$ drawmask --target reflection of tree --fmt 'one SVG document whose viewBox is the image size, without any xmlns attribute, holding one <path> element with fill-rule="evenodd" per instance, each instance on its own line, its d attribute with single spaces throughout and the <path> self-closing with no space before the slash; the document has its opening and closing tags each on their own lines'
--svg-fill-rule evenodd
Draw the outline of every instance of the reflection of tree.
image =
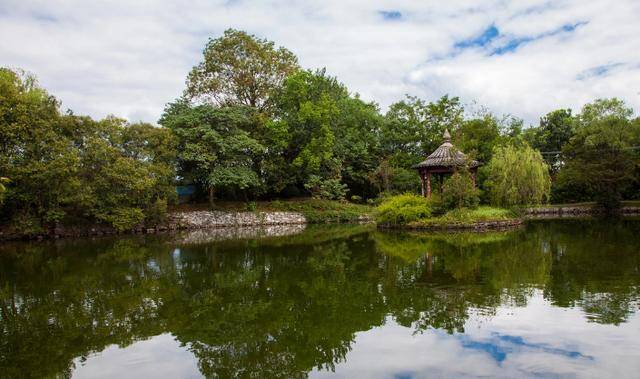
<svg viewBox="0 0 640 379">
<path fill-rule="evenodd" d="M 0 372 L 10 377 L 44 377 L 71 373 L 73 358 L 86 356 L 111 344 L 123 346 L 162 333 L 171 333 L 198 358 L 200 371 L 207 376 L 301 377 L 314 368 L 331 370 L 350 350 L 355 333 L 383 324 L 388 316 L 419 331 L 434 327 L 452 332 L 464 330 L 465 322 L 474 311 L 490 314 L 503 303 L 525 304 L 533 288 L 543 288 L 545 296 L 558 306 L 581 306 L 593 321 L 620 324 L 637 308 L 640 254 L 632 248 L 640 245 L 632 226 L 536 223 L 521 231 L 487 234 L 419 235 L 372 232 L 365 228 L 312 229 L 294 237 L 276 238 L 174 247 L 156 238 L 75 243 L 3 246 L 0 256 Z"/>
<path fill-rule="evenodd" d="M 616 325 L 626 321 L 629 315 L 638 310 L 640 295 L 640 236 L 637 221 L 621 221 L 615 222 L 609 221 L 551 222 L 535 224 L 535 230 L 539 239 L 547 243 L 553 255 L 553 262 L 550 282 L 545 288 L 545 296 L 558 306 L 581 306 L 589 319 L 596 322 Z"/>
</svg>

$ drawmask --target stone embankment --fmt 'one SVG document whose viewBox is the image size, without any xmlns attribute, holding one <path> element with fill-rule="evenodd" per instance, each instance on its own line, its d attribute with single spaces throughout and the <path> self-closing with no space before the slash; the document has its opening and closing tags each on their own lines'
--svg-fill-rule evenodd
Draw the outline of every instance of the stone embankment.
<svg viewBox="0 0 640 379">
<path fill-rule="evenodd" d="M 306 224 L 307 220 L 302 214 L 294 212 L 231 212 L 209 211 L 191 211 L 189 212 L 179 212 L 171 214 L 169 218 L 169 225 L 176 229 L 203 229 L 227 227 L 248 226 L 275 225 L 287 225 Z"/>
<path fill-rule="evenodd" d="M 567 218 L 586 217 L 596 215 L 603 213 L 602 209 L 592 206 L 550 206 L 548 207 L 538 207 L 526 209 L 524 213 L 525 217 L 530 219 L 549 218 Z M 640 207 L 636 206 L 626 206 L 621 208 L 620 213 L 626 216 L 640 215 Z"/>
<path fill-rule="evenodd" d="M 224 228 L 231 229 L 238 227 L 259 227 L 297 225 L 304 225 L 308 222 L 302 213 L 290 212 L 232 212 L 210 211 L 192 211 L 188 212 L 177 212 L 169 214 L 166 223 L 154 226 L 139 226 L 131 230 L 119 232 L 112 227 L 105 225 L 67 226 L 58 226 L 41 233 L 27 235 L 0 229 L 0 240 L 31 239 L 62 238 L 69 237 L 100 236 L 120 234 L 151 234 L 161 232 L 169 232 L 181 230 L 200 230 Z"/>
<path fill-rule="evenodd" d="M 395 229 L 419 231 L 459 232 L 462 231 L 477 232 L 496 231 L 500 231 L 513 229 L 523 225 L 524 221 L 518 217 L 517 219 L 486 221 L 481 221 L 470 223 L 458 223 L 454 222 L 450 223 L 426 224 L 419 224 L 398 226 L 390 225 L 378 225 L 378 228 L 383 229 Z"/>
</svg>

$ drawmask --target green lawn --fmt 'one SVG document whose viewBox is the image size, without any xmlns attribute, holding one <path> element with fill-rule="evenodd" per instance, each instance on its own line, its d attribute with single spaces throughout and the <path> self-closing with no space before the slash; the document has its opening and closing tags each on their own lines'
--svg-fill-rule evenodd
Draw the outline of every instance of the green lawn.
<svg viewBox="0 0 640 379">
<path fill-rule="evenodd" d="M 409 227 L 432 226 L 438 226 L 472 224 L 477 222 L 498 221 L 517 219 L 518 215 L 513 211 L 506 209 L 487 206 L 480 206 L 475 209 L 470 209 L 464 208 L 451 210 L 444 214 L 444 215 L 422 219 L 409 223 Z"/>
</svg>

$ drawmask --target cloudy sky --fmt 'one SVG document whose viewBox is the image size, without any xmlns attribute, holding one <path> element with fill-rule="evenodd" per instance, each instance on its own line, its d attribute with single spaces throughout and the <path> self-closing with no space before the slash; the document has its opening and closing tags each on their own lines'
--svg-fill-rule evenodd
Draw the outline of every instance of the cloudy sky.
<svg viewBox="0 0 640 379">
<path fill-rule="evenodd" d="M 157 122 L 165 104 L 181 94 L 188 70 L 200 61 L 201 51 L 208 39 L 218 37 L 226 28 L 239 28 L 293 50 L 305 68 L 325 68 L 365 99 L 377 102 L 384 111 L 389 104 L 410 93 L 432 101 L 445 94 L 461 97 L 464 103 L 483 105 L 498 114 L 511 114 L 534 123 L 546 112 L 561 107 L 578 108 L 597 97 L 619 97 L 640 112 L 640 0 L 608 0 L 428 1 L 329 0 L 311 1 L 178 0 L 68 1 L 0 0 L 0 65 L 24 69 L 37 75 L 42 85 L 64 102 L 62 107 L 99 118 L 111 113 L 135 121 Z"/>
</svg>

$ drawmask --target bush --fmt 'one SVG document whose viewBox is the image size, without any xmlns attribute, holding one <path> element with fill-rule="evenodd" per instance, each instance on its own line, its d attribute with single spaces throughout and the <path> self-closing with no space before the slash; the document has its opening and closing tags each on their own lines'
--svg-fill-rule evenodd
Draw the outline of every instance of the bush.
<svg viewBox="0 0 640 379">
<path fill-rule="evenodd" d="M 347 190 L 347 186 L 338 179 L 324 179 L 315 175 L 311 175 L 309 180 L 304 185 L 307 190 L 309 190 L 314 198 L 332 200 L 344 200 Z"/>
<path fill-rule="evenodd" d="M 442 206 L 447 210 L 464 207 L 469 208 L 475 208 L 479 203 L 479 191 L 474 184 L 468 172 L 465 171 L 461 172 L 456 172 L 449 178 L 445 182 L 441 196 Z"/>
<path fill-rule="evenodd" d="M 411 222 L 430 217 L 433 210 L 433 200 L 422 197 L 414 194 L 407 193 L 386 198 L 377 208 L 375 214 L 376 221 L 381 224 L 405 225 Z"/>
<path fill-rule="evenodd" d="M 495 148 L 493 157 L 485 169 L 488 173 L 488 178 L 485 184 L 488 189 L 492 205 L 511 207 L 509 206 L 530 205 L 539 204 L 549 199 L 550 189 L 550 182 L 549 169 L 539 152 L 526 145 L 519 147 L 509 145 Z"/>
<path fill-rule="evenodd" d="M 159 198 L 146 209 L 145 214 L 145 220 L 148 225 L 158 225 L 166 221 L 167 215 L 167 200 Z"/>
<path fill-rule="evenodd" d="M 123 207 L 121 208 L 116 208 L 112 210 L 107 214 L 99 215 L 98 218 L 111 224 L 115 229 L 119 231 L 123 231 L 132 229 L 141 223 L 145 218 L 145 216 L 142 210 L 137 208 L 127 208 Z"/>
</svg>

